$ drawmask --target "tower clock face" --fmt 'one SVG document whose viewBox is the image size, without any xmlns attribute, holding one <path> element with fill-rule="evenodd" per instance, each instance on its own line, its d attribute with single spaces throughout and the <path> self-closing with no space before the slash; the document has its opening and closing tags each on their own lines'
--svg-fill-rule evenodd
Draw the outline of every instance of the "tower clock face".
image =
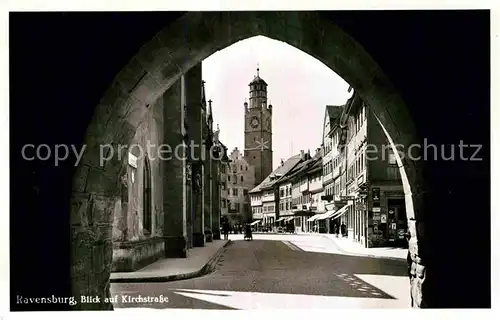
<svg viewBox="0 0 500 320">
<path fill-rule="evenodd" d="M 258 118 L 254 116 L 254 117 L 251 118 L 250 123 L 251 127 L 253 128 L 257 128 L 259 126 L 259 122 Z"/>
</svg>

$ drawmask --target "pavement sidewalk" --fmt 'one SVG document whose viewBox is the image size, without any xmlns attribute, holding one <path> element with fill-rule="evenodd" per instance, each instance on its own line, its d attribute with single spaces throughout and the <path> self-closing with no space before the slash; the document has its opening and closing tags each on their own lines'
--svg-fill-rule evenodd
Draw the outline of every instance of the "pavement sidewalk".
<svg viewBox="0 0 500 320">
<path fill-rule="evenodd" d="M 175 258 L 161 259 L 143 268 L 133 272 L 115 272 L 111 273 L 110 282 L 164 282 L 188 279 L 201 276 L 208 273 L 215 266 L 216 262 L 224 250 L 231 240 L 212 240 L 214 242 L 206 243 L 204 247 L 197 247 L 189 249 L 187 258 Z"/>
<path fill-rule="evenodd" d="M 408 250 L 409 249 L 391 247 L 371 248 L 366 248 L 361 245 L 353 240 L 346 238 L 338 238 L 332 234 L 318 234 L 333 241 L 341 252 L 352 255 L 367 256 L 372 257 L 406 261 Z"/>
</svg>

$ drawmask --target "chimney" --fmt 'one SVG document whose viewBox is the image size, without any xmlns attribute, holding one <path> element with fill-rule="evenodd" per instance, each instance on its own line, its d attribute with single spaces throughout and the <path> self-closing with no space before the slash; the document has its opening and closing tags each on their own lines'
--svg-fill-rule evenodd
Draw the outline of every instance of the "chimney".
<svg viewBox="0 0 500 320">
<path fill-rule="evenodd" d="M 304 155 L 304 150 L 300 150 L 300 153 L 301 159 L 304 159 L 305 153 Z"/>
<path fill-rule="evenodd" d="M 281 162 L 281 166 L 285 165 L 284 164 L 284 161 L 282 157 Z"/>
</svg>

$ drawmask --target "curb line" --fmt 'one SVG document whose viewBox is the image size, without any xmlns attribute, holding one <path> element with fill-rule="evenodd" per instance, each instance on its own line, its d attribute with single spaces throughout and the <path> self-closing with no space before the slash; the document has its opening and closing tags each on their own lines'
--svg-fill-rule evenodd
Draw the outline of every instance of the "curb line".
<svg viewBox="0 0 500 320">
<path fill-rule="evenodd" d="M 329 237 L 322 235 L 321 234 L 322 237 L 331 241 L 341 253 L 352 256 L 365 257 L 376 258 L 381 259 L 385 259 L 397 261 L 402 261 L 407 262 L 406 258 L 393 257 L 385 256 L 380 256 L 372 254 L 368 254 L 356 253 L 350 252 L 343 249 L 332 239 Z"/>
<path fill-rule="evenodd" d="M 306 236 L 310 234 L 304 233 L 277 233 L 267 232 L 269 233 L 252 232 L 252 234 L 263 235 L 289 235 L 302 236 Z"/>
<path fill-rule="evenodd" d="M 216 265 L 216 263 L 219 259 L 222 253 L 225 249 L 231 242 L 229 239 L 205 264 L 202 268 L 196 271 L 187 273 L 181 274 L 162 276 L 156 276 L 136 278 L 120 278 L 110 279 L 110 283 L 133 283 L 156 282 L 169 282 L 181 280 L 185 280 L 203 276 L 208 274 L 212 272 Z"/>
</svg>

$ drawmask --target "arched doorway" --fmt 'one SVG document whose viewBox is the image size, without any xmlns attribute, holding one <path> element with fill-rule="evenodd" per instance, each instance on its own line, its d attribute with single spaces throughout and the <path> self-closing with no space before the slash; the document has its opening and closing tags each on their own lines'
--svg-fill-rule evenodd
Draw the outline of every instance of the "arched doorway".
<svg viewBox="0 0 500 320">
<path fill-rule="evenodd" d="M 151 177 L 151 170 L 149 160 L 146 154 L 144 161 L 143 174 L 143 221 L 142 226 L 144 235 L 147 236 L 151 235 L 153 233 L 152 212 L 152 193 L 151 188 L 152 190 Z"/>
<path fill-rule="evenodd" d="M 95 155 L 99 153 L 99 145 L 109 143 L 128 145 L 143 115 L 143 110 L 152 103 L 175 83 L 185 73 L 213 53 L 241 40 L 257 35 L 263 35 L 272 39 L 284 41 L 316 58 L 345 79 L 360 95 L 383 124 L 386 132 L 395 144 L 408 146 L 416 142 L 417 137 L 413 123 L 404 102 L 387 77 L 369 55 L 354 39 L 328 20 L 325 19 L 317 12 L 189 12 L 172 24 L 166 27 L 144 46 L 140 51 L 118 75 L 113 84 L 106 93 L 102 103 L 97 106 L 93 119 L 88 128 L 87 137 L 88 152 L 84 156 L 82 163 L 92 163 Z M 420 194 L 412 187 L 422 185 L 418 182 L 421 177 L 418 169 L 421 163 L 404 159 L 399 166 L 404 186 L 411 235 L 413 241 L 410 249 L 413 261 L 419 261 L 418 235 L 415 228 L 416 217 L 413 209 L 414 197 Z M 114 162 L 104 164 L 106 170 L 112 174 L 118 164 Z M 424 276 L 417 279 L 414 287 L 421 287 L 421 283 L 425 280 Z M 114 202 L 114 195 L 105 195 L 109 202 Z M 114 113 L 109 115 L 109 105 L 113 105 Z M 99 291 L 99 295 L 107 296 L 109 292 Z M 109 135 L 109 131 L 118 132 L 118 135 Z M 107 120 L 107 126 L 102 126 L 103 119 Z M 75 180 L 81 181 L 82 177 L 76 175 Z M 148 224 L 145 216 L 144 225 Z M 92 270 L 82 271 L 92 273 Z"/>
</svg>

